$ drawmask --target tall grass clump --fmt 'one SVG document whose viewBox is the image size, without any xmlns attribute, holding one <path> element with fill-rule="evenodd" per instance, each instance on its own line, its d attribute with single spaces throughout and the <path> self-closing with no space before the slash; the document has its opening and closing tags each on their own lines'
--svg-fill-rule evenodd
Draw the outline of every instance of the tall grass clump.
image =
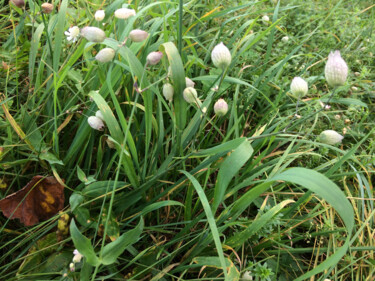
<svg viewBox="0 0 375 281">
<path fill-rule="evenodd" d="M 36 175 L 53 176 L 65 189 L 65 207 L 49 219 L 27 227 L 15 219 L 0 216 L 1 254 L 0 275 L 2 280 L 301 280 L 373 280 L 375 268 L 373 185 L 374 158 L 373 97 L 374 7 L 370 1 L 333 0 L 329 1 L 165 1 L 56 1 L 49 3 L 30 0 L 20 4 L 14 0 L 0 8 L 1 15 L 0 126 L 0 193 L 2 199 L 20 190 Z M 57 198 L 44 189 L 34 205 L 42 209 Z M 13 207 L 22 208 L 32 192 L 28 192 Z"/>
</svg>

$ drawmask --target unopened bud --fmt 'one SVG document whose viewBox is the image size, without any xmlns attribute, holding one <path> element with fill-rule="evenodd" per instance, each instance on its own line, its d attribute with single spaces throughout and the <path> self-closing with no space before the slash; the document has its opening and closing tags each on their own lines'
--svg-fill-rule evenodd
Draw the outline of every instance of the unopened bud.
<svg viewBox="0 0 375 281">
<path fill-rule="evenodd" d="M 96 27 L 92 27 L 88 26 L 89 27 L 84 27 L 81 31 L 81 35 L 89 41 L 94 42 L 102 42 L 105 40 L 106 36 L 104 31 Z"/>
<path fill-rule="evenodd" d="M 194 88 L 195 85 L 195 81 L 194 83 L 190 78 L 186 77 L 185 78 L 186 87 L 190 87 Z"/>
<path fill-rule="evenodd" d="M 149 53 L 146 59 L 148 64 L 150 65 L 154 65 L 158 64 L 162 57 L 163 57 L 163 53 L 159 51 L 157 52 L 153 52 Z"/>
<path fill-rule="evenodd" d="M 94 16 L 96 21 L 100 22 L 101 21 L 105 18 L 105 11 L 103 10 L 98 10 L 96 11 Z"/>
<path fill-rule="evenodd" d="M 101 50 L 100 50 L 96 56 L 95 57 L 96 60 L 102 63 L 105 63 L 110 61 L 114 58 L 115 54 L 115 50 L 114 50 L 111 48 L 105 48 Z"/>
<path fill-rule="evenodd" d="M 281 41 L 285 43 L 287 43 L 289 41 L 289 37 L 287 36 L 283 36 L 285 37 L 282 37 Z"/>
<path fill-rule="evenodd" d="M 119 8 L 121 9 L 117 9 L 114 14 L 115 16 L 116 17 L 120 19 L 127 19 L 132 16 L 134 16 L 136 15 L 135 10 L 126 8 Z"/>
<path fill-rule="evenodd" d="M 325 76 L 328 84 L 332 87 L 340 86 L 344 85 L 345 82 L 347 78 L 348 72 L 348 67 L 346 63 L 342 58 L 340 54 L 340 51 L 336 50 L 335 52 L 331 52 L 329 55 L 328 60 L 325 67 Z"/>
<path fill-rule="evenodd" d="M 293 79 L 290 87 L 291 91 L 296 97 L 301 98 L 307 94 L 308 90 L 308 85 L 306 81 L 300 77 L 294 77 Z"/>
<path fill-rule="evenodd" d="M 129 35 L 130 39 L 134 42 L 141 42 L 148 38 L 148 33 L 145 31 L 138 29 L 134 30 L 132 30 Z"/>
<path fill-rule="evenodd" d="M 262 22 L 265 24 L 269 24 L 268 23 L 270 20 L 268 16 L 266 15 L 265 14 L 262 18 Z"/>
<path fill-rule="evenodd" d="M 88 123 L 90 126 L 91 127 L 96 130 L 102 131 L 103 130 L 105 126 L 102 120 L 99 118 L 95 116 L 90 116 L 88 119 Z"/>
<path fill-rule="evenodd" d="M 226 103 L 224 99 L 219 99 L 214 105 L 214 111 L 216 115 L 220 117 L 225 115 L 228 111 L 228 104 Z"/>
<path fill-rule="evenodd" d="M 165 83 L 163 86 L 163 94 L 166 100 L 171 101 L 173 100 L 174 90 L 173 86 L 169 83 Z"/>
<path fill-rule="evenodd" d="M 14 5 L 18 7 L 19 8 L 21 8 L 25 6 L 25 4 L 24 0 L 11 0 L 10 2 Z"/>
<path fill-rule="evenodd" d="M 333 130 L 324 130 L 319 136 L 320 141 L 323 143 L 331 145 L 334 145 L 341 142 L 344 137 L 335 131 Z"/>
<path fill-rule="evenodd" d="M 217 45 L 216 45 L 212 51 L 211 56 L 212 61 L 215 66 L 219 68 L 224 69 L 229 66 L 229 65 L 231 62 L 231 54 L 228 48 L 227 48 L 222 42 Z"/>
<path fill-rule="evenodd" d="M 99 109 L 97 112 L 96 110 L 95 116 L 103 121 L 104 121 L 104 117 L 101 111 Z"/>
<path fill-rule="evenodd" d="M 45 2 L 47 3 L 43 3 L 41 6 L 43 13 L 48 14 L 49 14 L 53 11 L 54 7 L 53 4 L 49 3 Z"/>
<path fill-rule="evenodd" d="M 186 102 L 191 103 L 195 103 L 197 100 L 198 99 L 197 92 L 194 88 L 190 87 L 186 87 L 183 92 L 183 96 Z"/>
<path fill-rule="evenodd" d="M 70 263 L 69 266 L 70 271 L 73 272 L 75 271 L 75 267 L 74 263 Z"/>
</svg>

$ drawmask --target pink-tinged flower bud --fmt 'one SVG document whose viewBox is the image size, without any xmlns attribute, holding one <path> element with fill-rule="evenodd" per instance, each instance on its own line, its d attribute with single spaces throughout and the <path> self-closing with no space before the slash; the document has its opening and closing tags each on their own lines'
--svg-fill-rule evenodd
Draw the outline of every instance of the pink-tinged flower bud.
<svg viewBox="0 0 375 281">
<path fill-rule="evenodd" d="M 96 56 L 95 57 L 96 60 L 102 63 L 105 63 L 110 61 L 114 58 L 115 54 L 115 50 L 114 50 L 111 48 L 105 48 L 101 50 L 100 50 Z"/>
<path fill-rule="evenodd" d="M 96 27 L 92 27 L 88 26 L 89 27 L 84 27 L 81 31 L 81 35 L 89 41 L 94 42 L 102 42 L 105 40 L 106 36 L 104 31 Z"/>
<path fill-rule="evenodd" d="M 174 90 L 173 86 L 169 83 L 165 83 L 163 86 L 163 94 L 166 100 L 170 101 L 171 102 L 173 100 Z"/>
<path fill-rule="evenodd" d="M 195 85 L 195 81 L 194 83 L 190 78 L 186 77 L 185 78 L 186 87 L 190 87 L 194 88 Z"/>
<path fill-rule="evenodd" d="M 136 15 L 135 10 L 126 8 L 119 8 L 121 9 L 117 9 L 114 14 L 115 16 L 116 17 L 120 19 L 127 19 L 132 16 L 134 16 Z"/>
<path fill-rule="evenodd" d="M 191 103 L 195 103 L 198 99 L 197 91 L 193 88 L 191 87 L 187 87 L 189 88 L 185 88 L 183 92 L 183 96 L 186 102 Z"/>
<path fill-rule="evenodd" d="M 25 6 L 25 4 L 24 0 L 11 0 L 10 2 L 14 5 L 19 8 L 21 8 Z"/>
<path fill-rule="evenodd" d="M 320 141 L 323 143 L 331 145 L 334 145 L 341 142 L 344 137 L 335 131 L 333 130 L 324 130 L 319 136 Z"/>
<path fill-rule="evenodd" d="M 308 85 L 306 81 L 300 77 L 294 77 L 293 79 L 290 87 L 291 91 L 296 97 L 301 98 L 307 94 L 308 90 Z"/>
<path fill-rule="evenodd" d="M 73 260 L 74 263 L 79 263 L 83 257 L 83 256 L 76 248 L 73 252 L 74 255 Z"/>
<path fill-rule="evenodd" d="M 228 67 L 231 62 L 231 54 L 228 48 L 227 48 L 222 42 L 217 45 L 216 45 L 212 51 L 211 56 L 212 61 L 215 66 L 224 70 L 227 66 Z"/>
<path fill-rule="evenodd" d="M 103 130 L 105 126 L 102 120 L 99 118 L 95 116 L 90 116 L 88 119 L 88 123 L 93 129 L 101 131 Z"/>
<path fill-rule="evenodd" d="M 214 105 L 214 111 L 216 115 L 220 117 L 225 115 L 228 111 L 228 104 L 226 103 L 224 99 L 219 99 Z"/>
<path fill-rule="evenodd" d="M 153 52 L 149 53 L 146 59 L 148 64 L 150 65 L 154 65 L 158 64 L 163 56 L 163 53 L 159 51 L 157 52 Z"/>
<path fill-rule="evenodd" d="M 105 11 L 103 10 L 98 10 L 96 11 L 94 16 L 96 21 L 100 22 L 101 21 L 105 18 Z"/>
<path fill-rule="evenodd" d="M 43 3 L 41 6 L 43 13 L 48 14 L 49 14 L 53 11 L 54 7 L 53 4 L 49 3 L 45 2 L 47 3 Z"/>
<path fill-rule="evenodd" d="M 148 38 L 148 33 L 145 31 L 138 29 L 134 29 L 136 30 L 132 30 L 129 35 L 130 39 L 134 42 L 141 42 Z"/>
<path fill-rule="evenodd" d="M 95 116 L 102 120 L 103 121 L 104 121 L 104 117 L 101 111 L 99 109 L 97 112 L 96 110 Z"/>
<path fill-rule="evenodd" d="M 69 266 L 70 271 L 73 272 L 75 271 L 75 267 L 74 263 L 70 263 Z"/>
<path fill-rule="evenodd" d="M 325 76 L 328 84 L 332 87 L 340 86 L 344 85 L 347 78 L 348 72 L 348 67 L 346 63 L 342 58 L 340 54 L 340 51 L 336 50 L 335 52 L 331 52 L 329 55 L 328 60 L 325 67 Z"/>
</svg>

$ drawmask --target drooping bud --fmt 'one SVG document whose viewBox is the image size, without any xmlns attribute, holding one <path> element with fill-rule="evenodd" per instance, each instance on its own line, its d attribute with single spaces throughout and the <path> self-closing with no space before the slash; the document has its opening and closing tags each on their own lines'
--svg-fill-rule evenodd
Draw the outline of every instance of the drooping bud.
<svg viewBox="0 0 375 281">
<path fill-rule="evenodd" d="M 96 21 L 100 22 L 101 21 L 105 18 L 105 11 L 103 10 L 98 10 L 96 11 L 94 16 Z"/>
<path fill-rule="evenodd" d="M 331 145 L 334 145 L 341 142 L 344 137 L 335 131 L 333 130 L 326 130 L 322 132 L 321 133 L 319 136 L 320 141 L 323 143 Z"/>
<path fill-rule="evenodd" d="M 224 99 L 219 99 L 214 105 L 214 111 L 216 115 L 220 117 L 225 115 L 228 111 L 228 104 L 226 103 Z"/>
<path fill-rule="evenodd" d="M 114 14 L 115 16 L 116 17 L 120 19 L 127 19 L 132 16 L 134 16 L 136 15 L 135 10 L 126 8 L 119 8 L 121 9 L 117 9 Z"/>
<path fill-rule="evenodd" d="M 348 72 L 348 67 L 346 63 L 342 58 L 340 54 L 340 51 L 336 50 L 335 52 L 331 52 L 329 55 L 328 60 L 325 67 L 325 77 L 327 81 L 328 84 L 332 87 L 340 86 L 344 85 L 347 78 Z"/>
<path fill-rule="evenodd" d="M 105 63 L 110 61 L 114 58 L 115 54 L 115 50 L 114 50 L 111 48 L 105 48 L 101 50 L 100 50 L 96 56 L 95 57 L 96 60 L 102 63 Z"/>
<path fill-rule="evenodd" d="M 186 87 L 183 92 L 183 96 L 186 102 L 190 103 L 194 103 L 196 102 L 198 98 L 197 92 L 194 88 L 190 87 Z"/>
<path fill-rule="evenodd" d="M 102 120 L 99 118 L 95 116 L 90 116 L 88 119 L 88 123 L 93 129 L 101 131 L 103 130 L 105 126 Z"/>
<path fill-rule="evenodd" d="M 54 7 L 53 4 L 49 3 L 45 2 L 47 3 L 43 3 L 41 6 L 43 13 L 48 14 L 49 14 L 53 11 Z"/>
<path fill-rule="evenodd" d="M 215 66 L 224 70 L 227 66 L 228 67 L 231 62 L 231 54 L 228 48 L 227 48 L 222 42 L 217 45 L 216 45 L 212 51 L 211 56 L 212 61 Z"/>
<path fill-rule="evenodd" d="M 150 65 L 154 65 L 158 64 L 162 57 L 163 57 L 163 53 L 159 51 L 157 52 L 153 52 L 149 53 L 146 59 L 148 64 Z"/>
<path fill-rule="evenodd" d="M 190 78 L 186 77 L 185 78 L 186 87 L 190 87 L 194 88 L 195 85 L 195 81 L 194 83 Z"/>
<path fill-rule="evenodd" d="M 296 97 L 301 98 L 307 94 L 308 90 L 308 85 L 306 81 L 300 77 L 294 77 L 293 79 L 290 87 L 291 91 Z"/>
<path fill-rule="evenodd" d="M 141 42 L 145 40 L 148 36 L 148 33 L 145 31 L 138 29 L 134 29 L 136 30 L 132 30 L 129 35 L 130 39 L 134 42 Z"/>
<path fill-rule="evenodd" d="M 25 4 L 24 0 L 11 0 L 10 2 L 14 5 L 19 8 L 21 8 L 25 6 Z"/>
<path fill-rule="evenodd" d="M 94 42 L 99 42 L 99 43 L 104 41 L 106 37 L 105 32 L 99 28 L 95 27 L 87 26 L 89 27 L 84 27 L 81 31 L 81 35 L 89 41 Z"/>
<path fill-rule="evenodd" d="M 104 117 L 101 111 L 99 109 L 97 112 L 96 110 L 95 116 L 103 121 L 104 121 Z"/>
<path fill-rule="evenodd" d="M 289 41 L 289 37 L 287 36 L 283 36 L 285 37 L 282 37 L 281 41 L 284 43 L 287 43 Z"/>
<path fill-rule="evenodd" d="M 163 86 L 163 94 L 166 100 L 170 101 L 171 102 L 173 100 L 174 90 L 173 86 L 169 83 L 165 83 Z"/>
</svg>

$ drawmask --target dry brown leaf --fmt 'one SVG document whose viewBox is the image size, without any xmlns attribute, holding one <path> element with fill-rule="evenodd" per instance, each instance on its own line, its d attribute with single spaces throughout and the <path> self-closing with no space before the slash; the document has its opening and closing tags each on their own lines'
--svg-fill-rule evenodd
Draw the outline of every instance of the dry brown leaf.
<svg viewBox="0 0 375 281">
<path fill-rule="evenodd" d="M 64 207 L 64 186 L 59 183 L 53 176 L 48 177 L 38 176 L 34 176 L 30 182 L 25 187 L 1 200 L 0 201 L 0 208 L 5 216 L 11 219 L 17 218 L 26 226 L 31 226 L 38 223 L 40 221 L 46 220 L 53 216 Z"/>
</svg>

